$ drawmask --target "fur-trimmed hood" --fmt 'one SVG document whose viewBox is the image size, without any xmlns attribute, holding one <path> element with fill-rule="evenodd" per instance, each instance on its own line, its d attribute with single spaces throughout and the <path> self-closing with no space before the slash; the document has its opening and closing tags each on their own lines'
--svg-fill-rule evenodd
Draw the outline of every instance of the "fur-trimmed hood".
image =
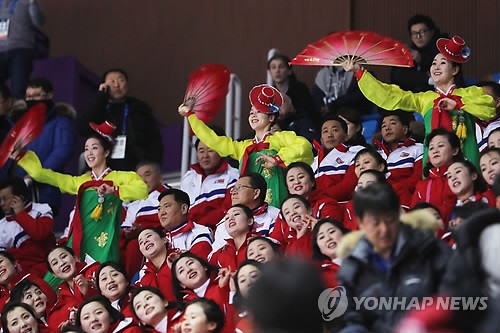
<svg viewBox="0 0 500 333">
<path fill-rule="evenodd" d="M 424 210 L 418 210 L 401 215 L 400 221 L 403 223 L 410 226 L 415 229 L 430 231 L 434 232 L 438 230 L 439 226 L 438 222 L 432 213 Z M 360 239 L 364 236 L 364 232 L 360 230 L 349 233 L 343 236 L 338 247 L 337 252 L 337 257 L 343 259 L 347 258 L 352 252 L 358 243 Z"/>
</svg>

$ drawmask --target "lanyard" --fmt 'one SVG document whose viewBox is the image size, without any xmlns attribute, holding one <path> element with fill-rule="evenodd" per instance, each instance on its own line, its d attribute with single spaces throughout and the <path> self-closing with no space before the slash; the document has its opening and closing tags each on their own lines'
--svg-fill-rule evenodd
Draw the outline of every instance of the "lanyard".
<svg viewBox="0 0 500 333">
<path fill-rule="evenodd" d="M 124 108 L 124 112 L 122 126 L 122 135 L 125 135 L 126 133 L 127 124 L 127 120 L 129 109 L 128 105 L 129 104 L 125 103 Z M 110 107 L 108 103 L 107 108 L 108 113 L 110 111 Z M 1 1 L 3 0 L 0 0 Z"/>
<path fill-rule="evenodd" d="M 9 11 L 9 15 L 12 16 L 14 12 L 18 0 L 13 0 L 12 4 L 10 6 Z M 0 8 L 4 7 L 3 6 L 3 0 L 0 0 Z"/>
</svg>

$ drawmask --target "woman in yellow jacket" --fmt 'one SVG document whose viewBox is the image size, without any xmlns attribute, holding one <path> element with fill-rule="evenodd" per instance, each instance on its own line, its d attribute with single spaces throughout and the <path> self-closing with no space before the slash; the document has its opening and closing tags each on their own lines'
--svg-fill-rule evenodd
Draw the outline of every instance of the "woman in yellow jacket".
<svg viewBox="0 0 500 333">
<path fill-rule="evenodd" d="M 119 262 L 119 235 L 121 222 L 122 202 L 143 199 L 148 196 L 147 186 L 135 172 L 113 171 L 107 167 L 107 159 L 110 155 L 112 150 L 112 134 L 115 128 L 113 124 L 106 122 L 100 125 L 91 123 L 91 127 L 97 132 L 93 134 L 86 140 L 84 155 L 87 164 L 91 171 L 80 176 L 73 176 L 56 172 L 42 167 L 39 159 L 34 152 L 28 151 L 23 154 L 16 150 L 10 158 L 18 159 L 18 164 L 36 181 L 57 187 L 63 192 L 77 195 L 75 215 L 71 227 L 67 245 L 72 248 L 79 259 L 85 260 L 87 255 L 96 261 L 104 262 L 109 261 Z"/>
<path fill-rule="evenodd" d="M 290 131 L 284 131 L 271 133 L 271 127 L 276 122 L 279 115 L 279 111 L 283 103 L 283 98 L 280 92 L 273 87 L 264 84 L 253 87 L 249 95 L 250 102 L 252 106 L 250 112 L 248 120 L 251 128 L 255 131 L 255 138 L 242 141 L 237 141 L 225 136 L 219 136 L 200 120 L 191 110 L 189 105 L 183 104 L 179 106 L 179 113 L 183 116 L 187 116 L 192 130 L 197 137 L 211 149 L 223 156 L 229 156 L 240 161 L 240 176 L 249 171 L 261 174 L 265 179 L 268 186 L 266 197 L 266 202 L 275 207 L 279 208 L 283 199 L 287 197 L 287 189 L 284 176 L 286 166 L 293 162 L 302 161 L 308 164 L 312 164 L 313 158 L 312 147 L 308 140 Z"/>
</svg>

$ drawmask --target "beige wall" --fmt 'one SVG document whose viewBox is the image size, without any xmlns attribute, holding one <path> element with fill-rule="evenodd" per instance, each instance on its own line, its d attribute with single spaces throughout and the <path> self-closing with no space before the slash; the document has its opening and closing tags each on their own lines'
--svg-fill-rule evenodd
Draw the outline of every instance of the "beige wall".
<svg viewBox="0 0 500 333">
<path fill-rule="evenodd" d="M 45 29 L 52 41 L 51 56 L 76 55 L 80 62 L 96 73 L 100 73 L 109 67 L 119 66 L 128 69 L 130 76 L 131 94 L 150 102 L 162 124 L 181 122 L 175 111 L 183 96 L 187 78 L 190 72 L 201 64 L 212 62 L 227 64 L 243 81 L 244 113 L 248 107 L 246 95 L 251 86 L 265 81 L 266 56 L 269 49 L 276 48 L 292 56 L 304 48 L 308 42 L 315 41 L 330 31 L 350 28 L 369 30 L 407 41 L 406 22 L 408 17 L 418 12 L 431 15 L 443 31 L 462 35 L 472 48 L 472 58 L 465 68 L 466 75 L 482 76 L 494 71 L 500 71 L 500 59 L 497 45 L 498 29 L 495 25 L 495 13 L 499 12 L 500 2 L 483 0 L 474 1 L 456 0 L 453 8 L 448 8 L 449 1 L 421 0 L 413 2 L 397 0 L 228 0 L 185 0 L 181 1 L 163 0 L 41 0 L 48 17 Z M 311 84 L 316 68 L 296 68 L 300 79 Z M 377 69 L 383 79 L 386 71 Z"/>
</svg>

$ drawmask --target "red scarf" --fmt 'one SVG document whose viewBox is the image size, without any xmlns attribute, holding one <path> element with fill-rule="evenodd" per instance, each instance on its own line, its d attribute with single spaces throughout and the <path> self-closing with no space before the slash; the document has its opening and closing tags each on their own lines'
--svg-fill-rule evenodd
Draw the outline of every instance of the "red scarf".
<svg viewBox="0 0 500 333">
<path fill-rule="evenodd" d="M 453 129 L 452 124 L 452 120 L 449 112 L 442 110 L 439 106 L 440 101 L 444 98 L 449 98 L 453 100 L 457 103 L 455 109 L 459 110 L 463 105 L 461 101 L 461 97 L 456 95 L 452 95 L 452 94 L 456 87 L 455 85 L 452 85 L 446 93 L 440 91 L 436 91 L 439 95 L 434 101 L 433 105 L 431 123 L 431 129 L 433 130 L 440 127 L 445 129 L 451 132 Z"/>
<path fill-rule="evenodd" d="M 254 138 L 252 144 L 246 147 L 242 160 L 240 172 L 240 175 L 244 175 L 247 170 L 247 167 L 249 155 L 253 152 L 257 152 L 269 148 L 269 142 L 264 142 L 265 138 L 266 139 L 267 135 L 266 134 L 262 140 L 263 141 L 257 142 Z"/>
</svg>

